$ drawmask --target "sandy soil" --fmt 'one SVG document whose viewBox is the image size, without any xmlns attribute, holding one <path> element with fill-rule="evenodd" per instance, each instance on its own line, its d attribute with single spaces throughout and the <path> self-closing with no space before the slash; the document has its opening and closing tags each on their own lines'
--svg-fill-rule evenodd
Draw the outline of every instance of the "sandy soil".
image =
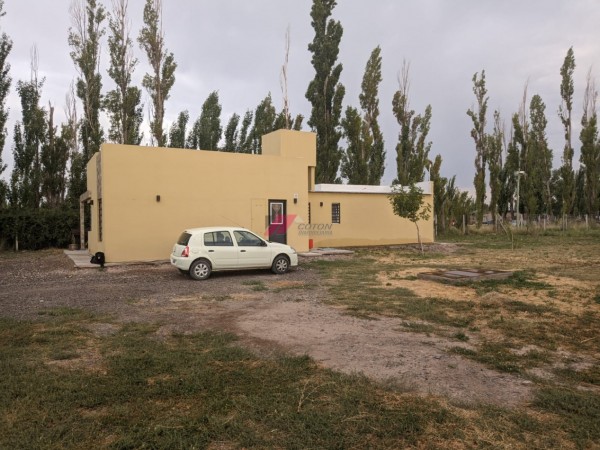
<svg viewBox="0 0 600 450">
<path fill-rule="evenodd" d="M 442 396 L 459 403 L 491 403 L 512 408 L 531 400 L 531 383 L 519 377 L 496 372 L 447 350 L 461 344 L 456 341 L 407 331 L 400 318 L 383 318 L 367 320 L 350 316 L 325 304 L 328 294 L 318 273 L 302 266 L 283 276 L 276 276 L 267 271 L 235 272 L 216 274 L 204 282 L 195 282 L 181 275 L 168 265 L 124 266 L 105 269 L 77 270 L 61 252 L 53 251 L 0 257 L 0 316 L 39 320 L 44 318 L 43 311 L 58 307 L 82 308 L 106 317 L 91 325 L 97 335 L 111 334 L 117 330 L 120 323 L 133 321 L 160 323 L 158 337 L 179 333 L 190 333 L 209 329 L 236 333 L 240 338 L 239 343 L 266 357 L 282 353 L 311 356 L 324 367 L 348 373 L 361 373 L 378 381 L 389 383 L 401 389 Z M 422 289 L 431 293 L 432 285 L 420 287 L 411 281 L 410 288 L 418 293 Z M 386 282 L 401 285 L 402 281 L 384 278 Z M 88 358 L 101 366 L 96 353 Z"/>
</svg>

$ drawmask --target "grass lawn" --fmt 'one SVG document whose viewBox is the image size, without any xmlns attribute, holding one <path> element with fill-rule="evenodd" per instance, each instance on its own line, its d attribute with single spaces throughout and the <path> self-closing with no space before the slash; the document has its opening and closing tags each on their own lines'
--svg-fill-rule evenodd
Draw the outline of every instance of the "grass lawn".
<svg viewBox="0 0 600 450">
<path fill-rule="evenodd" d="M 261 358 L 237 346 L 235 336 L 217 333 L 163 336 L 156 333 L 160 324 L 126 323 L 72 309 L 47 309 L 37 322 L 0 319 L 0 448 L 213 448 L 598 448 L 600 438 L 600 233 L 593 232 L 570 235 L 515 236 L 515 250 L 507 239 L 493 235 L 461 237 L 457 251 L 421 255 L 404 248 L 359 250 L 352 258 L 310 262 L 309 266 L 322 273 L 329 290 L 331 304 L 353 315 L 375 320 L 382 315 L 401 318 L 407 330 L 468 344 L 451 350 L 495 369 L 517 374 L 534 382 L 536 395 L 532 403 L 513 410 L 487 406 L 456 405 L 441 397 L 429 397 L 320 368 L 308 357 Z M 433 284 L 415 277 L 419 271 L 451 267 L 485 267 L 516 270 L 512 279 L 458 287 Z M 264 290 L 262 283 L 251 283 L 252 290 Z"/>
</svg>

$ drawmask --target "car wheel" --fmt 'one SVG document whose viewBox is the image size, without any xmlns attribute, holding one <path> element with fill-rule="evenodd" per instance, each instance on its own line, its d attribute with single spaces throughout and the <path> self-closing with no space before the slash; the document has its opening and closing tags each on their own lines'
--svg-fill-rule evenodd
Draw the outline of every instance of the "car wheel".
<svg viewBox="0 0 600 450">
<path fill-rule="evenodd" d="M 271 269 L 273 273 L 278 274 L 282 274 L 286 273 L 289 269 L 290 264 L 288 258 L 282 255 L 278 255 L 273 262 Z"/>
<path fill-rule="evenodd" d="M 199 259 L 190 265 L 189 273 L 192 278 L 196 280 L 203 280 L 207 279 L 210 275 L 212 270 L 210 262 L 204 259 Z"/>
</svg>

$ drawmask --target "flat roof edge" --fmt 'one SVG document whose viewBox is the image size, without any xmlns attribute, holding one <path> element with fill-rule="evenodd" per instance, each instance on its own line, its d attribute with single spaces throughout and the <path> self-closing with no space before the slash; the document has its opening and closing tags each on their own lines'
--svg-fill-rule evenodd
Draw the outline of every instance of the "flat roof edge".
<svg viewBox="0 0 600 450">
<path fill-rule="evenodd" d="M 329 184 L 315 184 L 313 192 L 318 193 L 354 193 L 377 194 L 388 194 L 392 193 L 392 186 L 357 185 Z M 430 182 L 421 182 L 416 184 L 416 186 L 423 190 L 423 194 L 431 194 Z"/>
</svg>

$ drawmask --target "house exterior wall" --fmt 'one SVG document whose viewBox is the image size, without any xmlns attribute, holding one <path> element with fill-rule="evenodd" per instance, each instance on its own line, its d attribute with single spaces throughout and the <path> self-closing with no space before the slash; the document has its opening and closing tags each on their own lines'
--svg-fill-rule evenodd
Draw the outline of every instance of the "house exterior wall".
<svg viewBox="0 0 600 450">
<path fill-rule="evenodd" d="M 334 247 L 387 245 L 417 242 L 417 231 L 414 223 L 394 215 L 387 193 L 325 192 L 310 192 L 309 197 L 311 216 L 311 225 L 300 225 L 300 231 L 313 240 L 314 247 Z M 420 234 L 422 242 L 434 242 L 434 236 L 433 217 L 426 221 L 419 221 Z M 332 203 L 338 203 L 340 207 L 340 224 L 332 223 Z M 424 201 L 431 206 L 434 200 L 431 194 L 424 194 Z M 431 186 L 423 192 L 433 192 Z"/>
<path fill-rule="evenodd" d="M 382 193 L 332 192 L 315 192 L 314 177 L 316 158 L 316 137 L 315 133 L 279 130 L 263 137 L 263 155 L 255 155 L 221 152 L 104 144 L 99 152 L 87 163 L 88 187 L 93 204 L 91 208 L 91 229 L 88 234 L 88 248 L 91 253 L 104 251 L 107 262 L 121 262 L 167 260 L 178 235 L 186 228 L 209 226 L 238 226 L 247 228 L 266 238 L 268 225 L 268 200 L 286 200 L 288 216 L 287 243 L 300 252 L 308 250 L 310 238 L 315 246 L 348 246 L 396 244 L 417 241 L 415 225 L 393 214 L 387 195 Z M 420 224 L 422 241 L 433 242 L 433 224 L 431 220 Z M 341 224 L 331 224 L 331 203 L 340 203 Z M 314 224 L 330 225 L 331 234 L 317 234 L 309 227 Z M 432 203 L 432 196 L 428 194 L 425 201 Z M 309 224 L 309 201 L 311 211 Z M 100 223 L 100 204 L 102 211 Z"/>
<path fill-rule="evenodd" d="M 145 147 L 106 144 L 102 146 L 100 154 L 91 159 L 88 165 L 88 185 L 94 204 L 88 242 L 89 252 L 103 251 L 108 262 L 142 261 L 167 259 L 178 236 L 185 228 L 220 225 L 245 227 L 262 236 L 266 235 L 268 198 L 287 200 L 287 214 L 298 216 L 308 208 L 308 165 L 315 161 L 316 139 L 314 133 L 284 131 L 264 141 L 262 156 L 221 152 Z M 297 223 L 289 226 L 287 243 L 300 251 L 308 250 L 308 238 L 297 233 Z M 98 203 L 98 187 L 94 176 L 99 159 L 101 164 L 102 228 L 103 240 L 99 242 Z"/>
</svg>

